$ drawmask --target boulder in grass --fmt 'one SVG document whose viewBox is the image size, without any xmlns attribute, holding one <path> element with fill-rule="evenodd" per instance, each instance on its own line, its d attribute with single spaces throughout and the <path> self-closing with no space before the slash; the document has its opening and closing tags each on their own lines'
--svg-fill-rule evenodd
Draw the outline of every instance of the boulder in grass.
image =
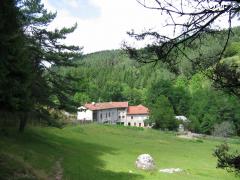
<svg viewBox="0 0 240 180">
<path fill-rule="evenodd" d="M 140 155 L 139 155 L 136 161 L 136 166 L 138 169 L 147 170 L 151 170 L 155 168 L 155 164 L 153 158 L 148 154 L 142 154 Z"/>
</svg>

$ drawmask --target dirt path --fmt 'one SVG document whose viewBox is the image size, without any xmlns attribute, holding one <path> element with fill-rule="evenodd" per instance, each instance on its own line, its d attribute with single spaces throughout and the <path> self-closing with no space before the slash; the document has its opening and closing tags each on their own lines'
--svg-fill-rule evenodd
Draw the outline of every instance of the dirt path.
<svg viewBox="0 0 240 180">
<path fill-rule="evenodd" d="M 53 173 L 54 171 L 54 176 L 55 180 L 62 180 L 63 178 L 63 169 L 61 165 L 61 164 L 63 160 L 64 159 L 60 159 L 57 161 L 56 162 L 54 166 L 54 167 L 53 171 L 54 169 Z"/>
</svg>

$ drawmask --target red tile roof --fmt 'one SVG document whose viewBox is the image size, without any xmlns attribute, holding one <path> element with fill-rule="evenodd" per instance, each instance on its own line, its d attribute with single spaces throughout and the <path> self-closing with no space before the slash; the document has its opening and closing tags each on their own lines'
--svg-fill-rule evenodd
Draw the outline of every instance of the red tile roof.
<svg viewBox="0 0 240 180">
<path fill-rule="evenodd" d="M 128 109 L 128 114 L 132 115 L 139 114 L 148 114 L 149 111 L 148 108 L 142 105 L 137 105 L 139 106 L 129 106 Z"/>
<path fill-rule="evenodd" d="M 120 108 L 127 108 L 128 106 L 128 102 L 105 102 L 101 103 L 97 103 L 93 104 L 94 103 L 88 103 L 84 105 L 87 108 L 91 110 L 100 110 L 105 109 Z"/>
</svg>

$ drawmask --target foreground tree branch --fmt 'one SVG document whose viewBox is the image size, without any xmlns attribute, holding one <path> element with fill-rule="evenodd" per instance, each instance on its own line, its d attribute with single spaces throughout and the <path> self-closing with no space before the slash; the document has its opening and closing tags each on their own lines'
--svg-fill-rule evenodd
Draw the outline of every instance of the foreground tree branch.
<svg viewBox="0 0 240 180">
<path fill-rule="evenodd" d="M 125 42 L 123 45 L 131 57 L 143 63 L 153 63 L 162 62 L 174 73 L 179 74 L 179 64 L 184 57 L 186 59 L 192 64 L 194 71 L 201 71 L 205 72 L 206 69 L 211 69 L 211 72 L 207 71 L 206 75 L 213 80 L 218 88 L 224 89 L 228 88 L 230 92 L 240 97 L 240 92 L 235 88 L 240 88 L 238 81 L 233 83 L 237 86 L 227 84 L 228 80 L 226 80 L 227 76 L 222 77 L 223 74 L 218 71 L 221 69 L 227 71 L 227 69 L 221 61 L 230 39 L 233 34 L 232 29 L 232 19 L 239 17 L 240 1 L 236 0 L 181 0 L 177 1 L 165 0 L 136 0 L 140 5 L 148 9 L 157 11 L 166 17 L 166 23 L 164 26 L 173 31 L 170 33 L 166 33 L 149 30 L 141 33 L 137 33 L 133 30 L 127 33 L 138 41 L 149 39 L 153 40 L 147 44 L 145 48 L 138 50 Z M 215 37 L 219 41 L 218 44 L 219 48 L 214 50 L 215 52 L 211 54 L 207 54 L 202 47 L 208 46 L 207 38 L 211 36 Z M 222 29 L 217 25 L 217 21 L 225 18 L 227 25 L 227 29 Z M 195 56 L 191 56 L 189 52 L 196 54 Z"/>
</svg>

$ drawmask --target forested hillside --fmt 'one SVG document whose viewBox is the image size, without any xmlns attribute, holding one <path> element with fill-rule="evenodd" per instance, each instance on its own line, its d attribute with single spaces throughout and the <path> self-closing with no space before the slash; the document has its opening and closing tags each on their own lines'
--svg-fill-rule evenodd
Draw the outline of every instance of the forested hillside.
<svg viewBox="0 0 240 180">
<path fill-rule="evenodd" d="M 162 116 L 167 113 L 175 115 L 185 115 L 191 120 L 190 129 L 196 132 L 211 134 L 216 126 L 221 126 L 222 122 L 229 121 L 232 132 L 240 134 L 240 105 L 236 97 L 220 90 L 215 89 L 211 81 L 205 76 L 206 72 L 195 72 L 193 68 L 183 58 L 179 65 L 179 74 L 172 74 L 162 63 L 152 64 L 143 64 L 129 58 L 127 54 L 121 50 L 113 50 L 98 52 L 86 55 L 81 59 L 77 61 L 77 67 L 65 68 L 61 68 L 60 72 L 66 76 L 71 75 L 79 79 L 72 86 L 80 90 L 72 97 L 74 101 L 80 105 L 87 102 L 122 101 L 129 101 L 131 105 L 143 104 L 151 108 L 154 104 L 158 103 L 158 112 L 162 111 Z M 240 60 L 238 54 L 240 47 L 237 36 L 240 32 L 238 28 L 234 29 L 235 35 L 231 37 L 231 42 L 225 54 L 225 60 L 229 59 L 236 61 Z M 206 52 L 210 52 L 217 48 L 218 39 L 208 38 L 205 46 Z M 214 48 L 214 41 L 216 45 Z"/>
<path fill-rule="evenodd" d="M 107 51 L 99 52 L 87 55 L 83 59 L 79 61 L 77 68 L 63 68 L 62 71 L 65 75 L 69 73 L 74 76 L 80 78 L 79 83 L 75 85 L 83 91 L 76 93 L 74 99 L 78 102 L 83 103 L 91 101 L 119 101 L 128 100 L 132 104 L 137 104 L 141 103 L 146 104 L 146 100 L 147 90 L 153 82 L 156 82 L 161 79 L 170 80 L 174 79 L 174 75 L 169 72 L 165 69 L 158 65 L 155 66 L 151 65 L 146 65 L 140 64 L 134 60 L 130 60 L 126 54 L 123 51 L 118 50 L 114 51 Z"/>
</svg>

